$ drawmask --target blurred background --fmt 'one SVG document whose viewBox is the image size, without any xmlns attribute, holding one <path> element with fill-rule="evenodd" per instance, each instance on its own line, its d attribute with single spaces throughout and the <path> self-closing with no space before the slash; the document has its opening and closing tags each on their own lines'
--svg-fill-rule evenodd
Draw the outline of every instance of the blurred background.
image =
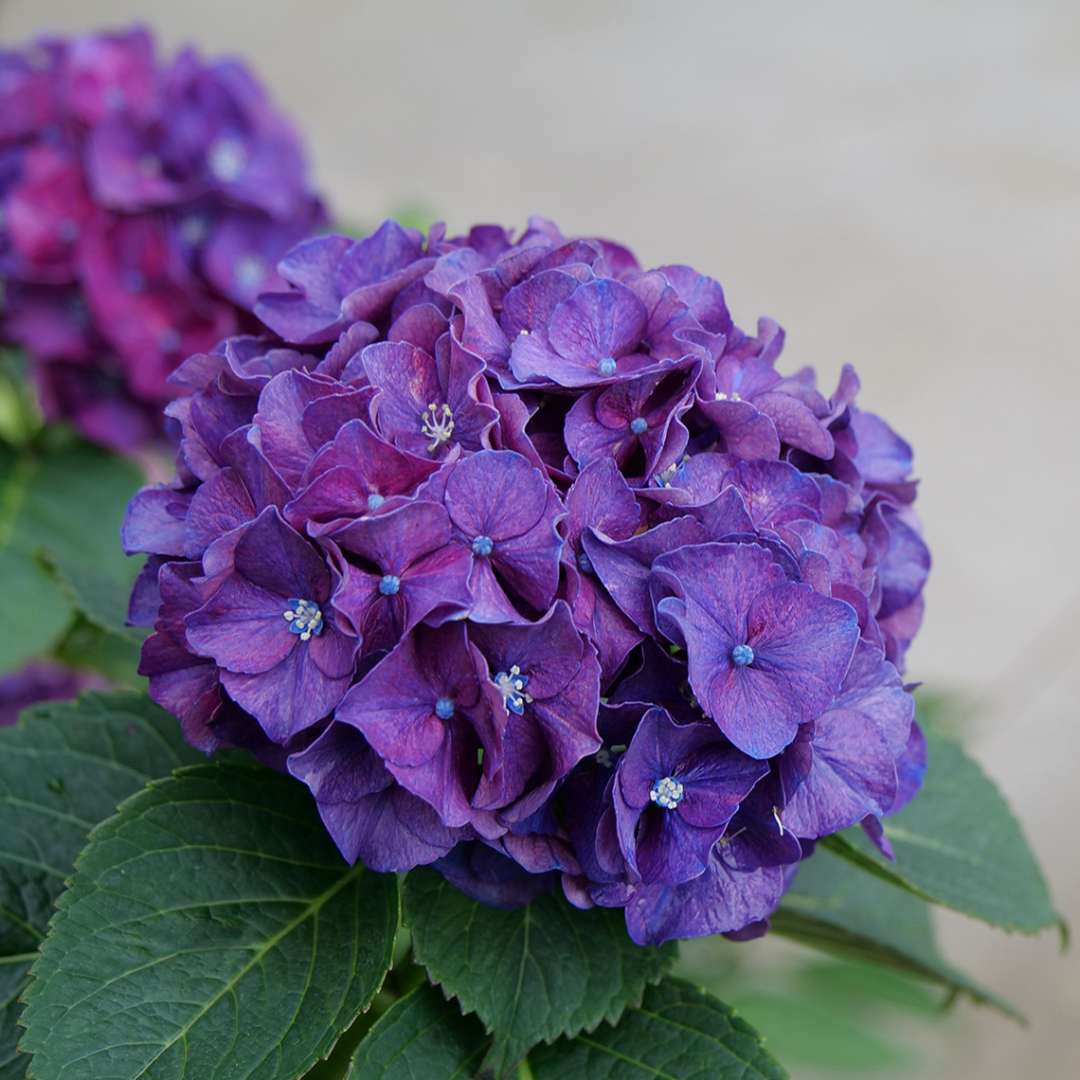
<svg viewBox="0 0 1080 1080">
<path fill-rule="evenodd" d="M 814 364 L 828 390 L 846 360 L 861 372 L 864 401 L 913 442 L 922 485 L 918 503 L 935 558 L 924 628 L 910 654 L 909 675 L 950 698 L 969 747 L 1004 789 L 1048 872 L 1060 910 L 1080 925 L 1080 861 L 1074 823 L 1080 815 L 1080 540 L 1080 5 L 1064 0 L 953 2 L 720 5 L 710 0 L 366 3 L 355 0 L 93 0 L 0 0 L 0 41 L 13 44 L 39 33 L 149 23 L 169 47 L 191 40 L 210 53 L 243 52 L 309 139 L 318 180 L 339 220 L 363 227 L 392 211 L 445 218 L 452 231 L 478 220 L 521 226 L 534 211 L 554 218 L 565 231 L 609 235 L 633 246 L 643 263 L 689 262 L 723 280 L 736 321 L 751 327 L 759 313 L 776 317 L 789 331 L 783 369 Z M 765 1032 L 797 1077 L 1065 1077 L 1080 1047 L 1080 963 L 1049 933 L 1036 940 L 1012 938 L 946 915 L 939 922 L 946 953 L 973 976 L 1008 994 L 1033 1021 L 1028 1031 L 962 1004 L 942 1023 L 934 996 L 891 975 L 878 980 L 870 998 L 865 974 L 776 941 L 692 957 L 698 977 L 712 977 Z M 794 1012 L 792 988 L 813 991 L 817 1013 Z"/>
</svg>

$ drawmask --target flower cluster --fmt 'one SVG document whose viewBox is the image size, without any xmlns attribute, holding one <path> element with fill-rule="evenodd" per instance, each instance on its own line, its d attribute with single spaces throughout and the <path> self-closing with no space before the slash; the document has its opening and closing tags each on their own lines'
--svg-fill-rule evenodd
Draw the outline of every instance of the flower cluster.
<svg viewBox="0 0 1080 1080">
<path fill-rule="evenodd" d="M 22 51 L 0 51 L 0 341 L 23 347 L 31 358 L 43 410 L 48 418 L 68 420 L 95 442 L 123 451 L 135 450 L 161 432 L 161 406 L 175 395 L 165 380 L 179 361 L 255 324 L 249 311 L 261 289 L 282 284 L 273 271 L 280 256 L 324 222 L 322 206 L 309 189 L 300 141 L 248 70 L 234 59 L 207 63 L 187 48 L 166 65 L 158 59 L 149 33 L 139 30 L 41 41 Z"/>
<path fill-rule="evenodd" d="M 750 335 L 732 323 L 720 284 L 685 265 L 643 271 L 627 248 L 601 239 L 569 239 L 538 218 L 517 238 L 491 225 L 452 239 L 438 226 L 426 237 L 389 221 L 363 241 L 328 235 L 299 244 L 278 267 L 290 287 L 261 296 L 256 311 L 268 331 L 189 358 L 173 376 L 189 393 L 170 407 L 183 429 L 174 484 L 144 489 L 132 502 L 124 531 L 127 550 L 151 555 L 132 596 L 132 620 L 154 627 L 141 659 L 155 699 L 178 716 L 194 746 L 242 745 L 307 783 L 342 854 L 385 872 L 431 863 L 462 889 L 492 904 L 513 905 L 559 885 L 573 904 L 622 907 L 635 941 L 760 930 L 814 839 L 861 821 L 883 846 L 879 820 L 915 794 L 925 761 L 901 669 L 920 620 L 929 556 L 912 511 L 911 448 L 879 418 L 854 404 L 859 382 L 848 367 L 830 398 L 808 369 L 786 377 L 775 369 L 785 334 L 767 319 Z"/>
</svg>

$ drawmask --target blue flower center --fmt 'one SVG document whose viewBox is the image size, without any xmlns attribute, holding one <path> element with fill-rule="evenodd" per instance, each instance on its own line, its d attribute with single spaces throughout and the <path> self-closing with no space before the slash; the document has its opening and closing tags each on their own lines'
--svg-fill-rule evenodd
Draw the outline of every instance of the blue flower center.
<svg viewBox="0 0 1080 1080">
<path fill-rule="evenodd" d="M 650 790 L 650 799 L 659 806 L 667 810 L 671 810 L 677 807 L 684 795 L 684 785 L 669 775 L 657 780 Z"/>
<path fill-rule="evenodd" d="M 452 699 L 445 697 L 440 697 L 435 704 L 434 710 L 437 717 L 442 720 L 447 721 L 453 717 L 455 709 L 454 703 Z"/>
<path fill-rule="evenodd" d="M 427 449 L 431 453 L 436 452 L 441 446 L 452 438 L 454 427 L 453 412 L 447 403 L 429 403 L 425 411 L 421 413 L 421 434 L 432 440 Z"/>
<path fill-rule="evenodd" d="M 289 632 L 299 636 L 302 642 L 309 641 L 311 637 L 320 635 L 324 628 L 324 620 L 319 606 L 310 600 L 297 598 L 290 598 L 288 602 L 290 606 L 283 614 L 284 619 L 289 623 Z"/>
<path fill-rule="evenodd" d="M 753 648 L 749 645 L 744 643 L 734 646 L 731 652 L 730 657 L 733 664 L 739 667 L 745 667 L 749 665 L 754 661 L 755 655 Z"/>
<path fill-rule="evenodd" d="M 212 175 L 220 181 L 227 183 L 236 181 L 245 170 L 247 163 L 247 152 L 243 144 L 238 139 L 230 137 L 221 137 L 211 144 L 207 157 L 207 162 Z"/>
<path fill-rule="evenodd" d="M 367 509 L 370 511 L 374 511 L 381 507 L 385 501 L 385 497 L 377 493 L 368 494 L 367 501 Z"/>
<path fill-rule="evenodd" d="M 591 574 L 594 572 L 594 568 L 588 555 L 584 551 L 577 556 L 577 565 L 581 572 L 587 574 Z"/>
<path fill-rule="evenodd" d="M 630 424 L 630 429 L 634 434 L 639 435 L 643 434 L 648 428 L 648 423 L 644 418 L 639 416 L 634 418 Z"/>
<path fill-rule="evenodd" d="M 472 539 L 471 548 L 474 554 L 481 557 L 489 556 L 492 552 L 494 547 L 494 543 L 492 539 L 484 534 Z"/>
<path fill-rule="evenodd" d="M 532 697 L 524 692 L 529 680 L 528 676 L 522 674 L 519 665 L 511 665 L 509 672 L 500 672 L 494 676 L 493 680 L 503 697 L 503 703 L 508 713 L 512 713 L 519 716 L 523 714 L 525 705 L 532 702 Z"/>
<path fill-rule="evenodd" d="M 242 288 L 252 290 L 256 289 L 262 282 L 266 276 L 267 268 L 266 263 L 259 257 L 247 254 L 237 260 L 234 269 L 235 282 Z"/>
<path fill-rule="evenodd" d="M 378 588 L 381 595 L 386 596 L 392 596 L 398 593 L 401 584 L 399 576 L 391 574 L 386 574 L 381 578 Z"/>
<path fill-rule="evenodd" d="M 605 377 L 609 377 L 615 374 L 617 367 L 615 358 L 609 356 L 601 359 L 598 364 L 598 370 L 601 376 Z"/>
</svg>

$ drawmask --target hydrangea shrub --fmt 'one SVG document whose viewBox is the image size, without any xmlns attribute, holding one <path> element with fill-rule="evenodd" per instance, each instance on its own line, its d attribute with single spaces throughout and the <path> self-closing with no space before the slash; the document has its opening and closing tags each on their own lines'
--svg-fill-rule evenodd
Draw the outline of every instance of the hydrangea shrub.
<svg viewBox="0 0 1080 1080">
<path fill-rule="evenodd" d="M 142 32 L 56 41 L 0 57 L 0 270 L 6 289 L 1 332 L 28 350 L 46 412 L 107 446 L 132 452 L 167 430 L 177 439 L 176 478 L 137 492 L 120 531 L 126 551 L 146 556 L 132 591 L 110 511 L 136 488 L 133 464 L 17 419 L 0 392 L 0 571 L 18 626 L 1 641 L 0 718 L 0 1071 L 11 1078 L 323 1080 L 616 1077 L 779 1079 L 787 1075 L 760 1034 L 701 978 L 701 945 L 673 973 L 678 939 L 778 933 L 817 948 L 890 966 L 1017 1018 L 1015 1008 L 950 965 L 935 944 L 929 901 L 1007 929 L 1034 932 L 1058 922 L 1042 876 L 1003 797 L 956 744 L 917 720 L 904 657 L 919 627 L 930 558 L 916 515 L 911 447 L 858 399 L 859 379 L 845 366 L 835 390 L 782 363 L 783 330 L 768 318 L 740 330 L 717 281 L 683 264 L 643 270 L 627 248 L 534 219 L 519 237 L 495 225 L 423 234 L 390 221 L 366 238 L 305 235 L 322 222 L 292 133 L 239 63 L 205 64 L 189 51 L 163 67 Z M 22 706 L 102 684 L 89 668 L 132 683 L 138 642 L 149 693 L 116 691 Z"/>
<path fill-rule="evenodd" d="M 537 218 L 519 238 L 490 225 L 451 238 L 438 226 L 425 236 L 389 221 L 363 241 L 328 235 L 299 244 L 279 266 L 288 288 L 264 293 L 255 307 L 265 329 L 190 357 L 171 378 L 190 392 L 169 408 L 182 427 L 175 482 L 145 489 L 133 500 L 123 534 L 127 550 L 151 556 L 132 599 L 133 618 L 155 628 L 141 659 L 152 697 L 179 717 L 189 741 L 201 750 L 245 746 L 306 783 L 341 854 L 383 872 L 431 864 L 471 897 L 508 907 L 559 888 L 574 906 L 622 908 L 631 938 L 642 945 L 713 933 L 759 934 L 813 842 L 859 822 L 886 849 L 880 821 L 916 794 L 926 749 L 901 672 L 919 621 L 930 558 L 915 515 L 911 447 L 879 417 L 856 404 L 859 381 L 849 366 L 831 394 L 818 389 L 812 370 L 778 371 L 784 331 L 766 318 L 750 334 L 733 323 L 719 282 L 685 265 L 643 270 L 627 248 L 605 240 L 569 237 Z"/>
<path fill-rule="evenodd" d="M 236 59 L 207 61 L 189 47 L 164 60 L 146 29 L 43 39 L 24 49 L 0 49 L 0 342 L 21 347 L 30 358 L 41 407 L 48 419 L 68 421 L 93 442 L 123 452 L 135 451 L 162 435 L 162 406 L 175 395 L 166 378 L 181 360 L 255 324 L 249 312 L 260 290 L 280 282 L 273 267 L 285 252 L 324 222 L 324 210 L 311 189 L 300 138 L 247 67 Z"/>
</svg>

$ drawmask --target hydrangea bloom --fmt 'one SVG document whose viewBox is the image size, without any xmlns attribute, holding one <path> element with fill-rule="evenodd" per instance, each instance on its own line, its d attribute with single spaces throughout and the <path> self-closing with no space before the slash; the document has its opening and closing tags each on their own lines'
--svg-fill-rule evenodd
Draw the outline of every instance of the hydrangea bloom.
<svg viewBox="0 0 1080 1080">
<path fill-rule="evenodd" d="M 170 408 L 182 428 L 175 483 L 146 489 L 133 500 L 124 532 L 128 550 L 150 555 L 131 602 L 133 618 L 154 625 L 141 662 L 155 698 L 176 713 L 195 746 L 243 745 L 308 784 L 343 855 L 389 872 L 432 863 L 454 883 L 487 903 L 512 905 L 559 886 L 574 904 L 620 907 L 637 942 L 711 933 L 759 934 L 815 839 L 859 822 L 884 847 L 879 821 L 916 794 L 926 755 L 901 672 L 920 619 L 929 558 L 912 506 L 911 448 L 880 419 L 856 405 L 857 377 L 845 366 L 836 393 L 823 393 L 808 369 L 789 376 L 775 370 L 785 335 L 771 320 L 746 333 L 731 321 L 719 283 L 684 265 L 643 271 L 626 248 L 601 239 L 568 238 L 539 218 L 519 238 L 489 225 L 452 238 L 437 226 L 425 237 L 390 221 L 361 242 L 331 235 L 302 243 L 280 265 L 287 287 L 261 295 L 256 309 L 268 330 L 187 359 L 173 378 L 191 394 Z"/>
<path fill-rule="evenodd" d="M 238 60 L 205 61 L 189 48 L 163 63 L 147 31 L 133 31 L 40 41 L 20 51 L 0 50 L 0 342 L 19 345 L 29 354 L 43 410 L 48 418 L 68 420 L 95 442 L 123 451 L 135 450 L 161 432 L 161 406 L 179 392 L 166 378 L 181 360 L 255 324 L 250 311 L 260 291 L 277 283 L 276 264 L 286 251 L 323 223 L 323 209 L 308 187 L 301 142 L 249 71 Z"/>
</svg>

